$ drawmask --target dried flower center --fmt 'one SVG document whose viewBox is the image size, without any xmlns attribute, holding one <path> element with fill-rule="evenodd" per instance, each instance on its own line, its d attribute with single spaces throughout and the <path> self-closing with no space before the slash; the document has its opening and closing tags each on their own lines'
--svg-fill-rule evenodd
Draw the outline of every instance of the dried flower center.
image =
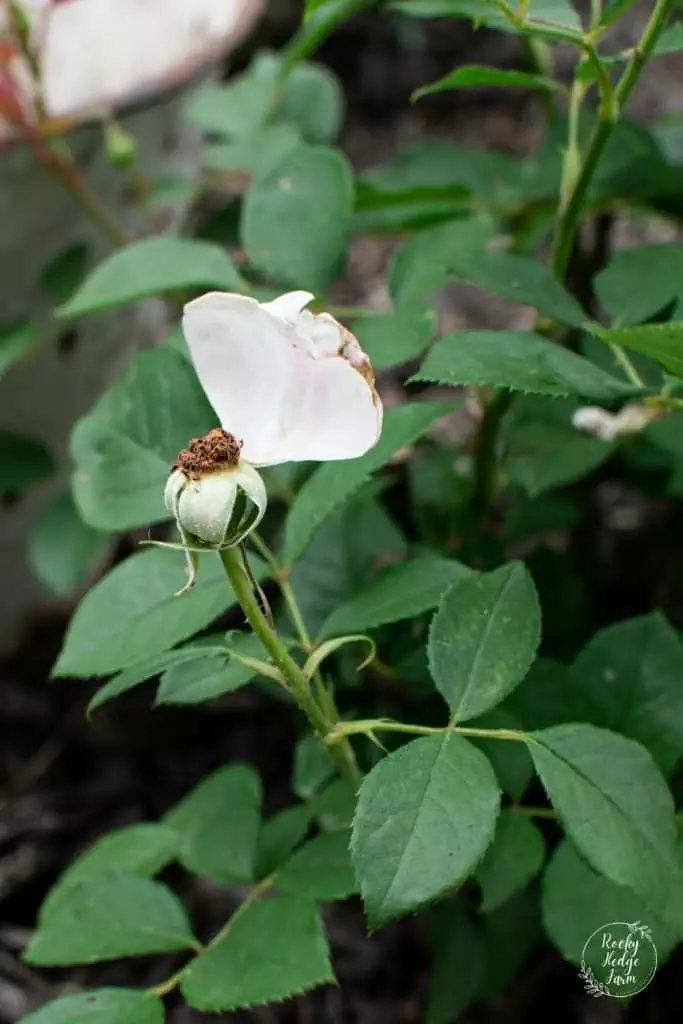
<svg viewBox="0 0 683 1024">
<path fill-rule="evenodd" d="M 190 477 L 197 478 L 204 474 L 217 472 L 228 467 L 236 467 L 239 463 L 242 446 L 242 442 L 237 440 L 233 435 L 220 428 L 215 428 L 203 437 L 191 440 L 186 448 L 180 452 L 173 466 L 173 470 L 180 470 Z"/>
</svg>

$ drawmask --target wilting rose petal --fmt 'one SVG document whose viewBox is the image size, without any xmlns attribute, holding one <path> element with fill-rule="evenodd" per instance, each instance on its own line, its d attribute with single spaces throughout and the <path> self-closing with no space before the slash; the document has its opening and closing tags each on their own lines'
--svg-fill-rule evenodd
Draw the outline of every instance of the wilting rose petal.
<svg viewBox="0 0 683 1024">
<path fill-rule="evenodd" d="M 183 328 L 200 382 L 223 427 L 243 444 L 243 456 L 249 462 L 262 464 L 276 443 L 286 397 L 292 389 L 294 368 L 286 338 L 286 326 L 261 307 L 255 300 L 234 294 L 212 292 L 189 303 L 184 307 Z"/>
<path fill-rule="evenodd" d="M 302 311 L 313 299 L 314 295 L 307 291 L 295 291 L 286 293 L 267 303 L 261 303 L 262 307 L 276 317 L 288 322 L 295 323 L 299 315 Z"/>
<path fill-rule="evenodd" d="M 309 460 L 324 461 L 359 457 L 376 443 L 381 432 L 382 406 L 375 390 L 370 364 L 353 335 L 326 314 L 315 316 L 302 308 L 313 296 L 297 291 L 262 305 L 244 296 L 212 292 L 185 306 L 184 329 L 199 379 L 225 430 L 243 441 L 243 458 L 257 465 Z"/>
<path fill-rule="evenodd" d="M 369 382 L 342 357 L 334 356 L 317 359 L 307 359 L 297 379 L 296 393 L 288 404 L 281 434 L 275 449 L 268 458 L 271 463 L 290 461 L 330 461 L 360 457 L 377 442 L 381 431 L 382 411 L 380 402 Z"/>
</svg>

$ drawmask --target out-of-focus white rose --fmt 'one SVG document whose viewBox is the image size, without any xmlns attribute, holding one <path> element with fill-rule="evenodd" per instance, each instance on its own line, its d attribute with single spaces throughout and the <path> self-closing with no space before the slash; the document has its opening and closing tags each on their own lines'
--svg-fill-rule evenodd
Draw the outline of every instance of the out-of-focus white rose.
<svg viewBox="0 0 683 1024">
<path fill-rule="evenodd" d="M 639 403 L 632 403 L 625 406 L 616 414 L 597 406 L 588 406 L 579 408 L 572 416 L 572 425 L 578 429 L 593 435 L 606 442 L 611 442 L 621 437 L 638 433 L 659 417 L 660 413 L 655 407 Z"/>
<path fill-rule="evenodd" d="M 30 84 L 29 94 L 37 90 L 47 119 L 66 120 L 105 116 L 117 109 L 181 83 L 201 67 L 223 56 L 241 40 L 263 8 L 263 0 L 15 0 L 15 8 L 23 14 L 29 27 L 29 41 L 38 76 L 36 85 Z M 0 3 L 0 36 L 17 46 L 16 26 L 7 19 L 7 0 Z M 9 135 L 12 121 L 0 107 L 0 137 Z"/>
<path fill-rule="evenodd" d="M 382 405 L 376 391 L 370 362 L 351 333 L 327 313 L 315 315 L 303 308 L 314 298 L 309 292 L 290 292 L 266 304 L 235 293 L 209 293 L 184 306 L 183 327 L 198 377 L 225 431 L 241 442 L 243 459 L 255 465 L 271 465 L 288 461 L 325 461 L 354 458 L 363 454 L 379 440 L 382 422 Z"/>
</svg>

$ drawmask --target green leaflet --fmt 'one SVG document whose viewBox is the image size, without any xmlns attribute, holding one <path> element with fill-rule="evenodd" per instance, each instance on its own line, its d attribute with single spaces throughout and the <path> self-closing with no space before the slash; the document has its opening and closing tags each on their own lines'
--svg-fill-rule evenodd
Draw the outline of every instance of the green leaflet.
<svg viewBox="0 0 683 1024">
<path fill-rule="evenodd" d="M 182 992 L 190 1006 L 205 1012 L 228 1011 L 289 998 L 316 986 L 334 981 L 327 943 L 317 909 L 312 902 L 292 897 L 280 897 L 253 904 L 233 922 L 223 938 L 202 955 L 194 959 L 184 970 L 181 983 Z"/>
<path fill-rule="evenodd" d="M 243 282 L 228 255 L 222 247 L 205 241 L 169 236 L 159 236 L 130 243 L 103 260 L 85 279 L 74 295 L 59 310 L 59 315 L 65 318 L 72 318 L 131 303 L 146 297 L 183 289 L 217 289 L 229 291 L 240 290 Z"/>
<path fill-rule="evenodd" d="M 522 679 L 530 667 L 540 640 L 540 610 L 537 594 L 531 577 L 523 565 L 515 562 L 486 574 L 473 574 L 455 583 L 446 593 L 432 622 L 428 646 L 430 670 L 436 686 L 444 697 L 455 720 L 459 722 L 475 717 L 499 703 Z"/>
<path fill-rule="evenodd" d="M 455 734 L 420 738 L 408 743 L 381 760 L 363 781 L 353 824 L 351 848 L 354 868 L 359 882 L 369 926 L 373 928 L 428 904 L 464 882 L 474 869 L 492 839 L 499 808 L 500 795 L 497 781 L 488 760 L 466 740 Z"/>
</svg>

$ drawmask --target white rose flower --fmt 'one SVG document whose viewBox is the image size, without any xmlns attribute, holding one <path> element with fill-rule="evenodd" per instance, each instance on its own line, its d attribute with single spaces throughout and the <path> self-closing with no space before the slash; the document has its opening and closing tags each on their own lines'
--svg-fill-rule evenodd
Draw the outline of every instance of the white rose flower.
<svg viewBox="0 0 683 1024">
<path fill-rule="evenodd" d="M 362 455 L 379 440 L 383 407 L 375 389 L 371 364 L 353 335 L 326 312 L 315 316 L 303 308 L 313 297 L 309 292 L 292 292 L 266 303 L 231 293 L 209 293 L 184 306 L 183 327 L 197 375 L 222 425 L 202 438 L 194 439 L 179 456 L 165 487 L 165 506 L 173 515 L 188 553 L 189 585 L 194 581 L 195 567 L 190 551 L 197 545 L 220 549 L 237 545 L 259 524 L 267 505 L 266 489 L 254 465 L 265 466 L 289 461 L 350 459 Z"/>
<path fill-rule="evenodd" d="M 351 333 L 327 313 L 315 315 L 303 308 L 314 298 L 310 292 L 290 292 L 267 304 L 232 293 L 209 293 L 184 306 L 183 327 L 199 380 L 224 429 L 242 443 L 242 458 L 255 465 L 264 466 L 290 461 L 327 461 L 359 457 L 380 439 L 383 407 L 376 391 L 370 362 Z"/>
</svg>

